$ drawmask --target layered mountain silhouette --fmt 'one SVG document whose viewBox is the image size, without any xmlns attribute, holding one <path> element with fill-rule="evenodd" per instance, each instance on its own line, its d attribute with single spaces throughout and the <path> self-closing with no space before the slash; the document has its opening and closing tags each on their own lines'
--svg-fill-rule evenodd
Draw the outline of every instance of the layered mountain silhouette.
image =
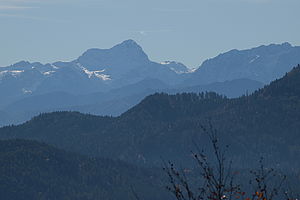
<svg viewBox="0 0 300 200">
<path fill-rule="evenodd" d="M 195 143 L 202 148 L 207 147 L 207 142 L 201 128 L 203 126 L 209 127 L 208 119 L 218 131 L 223 143 L 231 146 L 231 157 L 239 167 L 249 168 L 261 156 L 265 157 L 268 164 L 284 169 L 295 170 L 299 169 L 299 164 L 300 139 L 299 134 L 300 122 L 300 93 L 299 89 L 300 79 L 300 65 L 284 76 L 252 94 L 232 99 L 213 93 L 187 93 L 172 95 L 164 93 L 159 93 L 146 97 L 139 104 L 118 117 L 99 117 L 91 115 L 86 115 L 75 112 L 56 112 L 48 114 L 43 114 L 21 125 L 5 127 L 0 129 L 0 138 L 5 139 L 19 138 L 36 140 L 48 143 L 64 149 L 88 155 L 119 159 L 136 164 L 150 166 L 160 166 L 162 158 L 186 164 L 190 161 L 190 151 L 195 149 Z"/>
<path fill-rule="evenodd" d="M 0 67 L 0 91 L 1 95 L 0 106 L 0 125 L 21 123 L 42 112 L 63 111 L 77 111 L 99 115 L 107 115 L 118 116 L 141 101 L 145 97 L 156 92 L 164 92 L 172 94 L 179 92 L 192 92 L 213 91 L 231 97 L 237 97 L 252 92 L 273 80 L 282 76 L 300 61 L 300 47 L 294 47 L 287 43 L 276 45 L 262 46 L 247 50 L 233 50 L 206 61 L 196 70 L 189 69 L 181 63 L 172 61 L 158 63 L 151 61 L 141 47 L 134 40 L 127 40 L 109 49 L 89 49 L 76 60 L 69 62 L 57 62 L 49 64 L 31 63 L 23 61 L 7 67 Z"/>
</svg>

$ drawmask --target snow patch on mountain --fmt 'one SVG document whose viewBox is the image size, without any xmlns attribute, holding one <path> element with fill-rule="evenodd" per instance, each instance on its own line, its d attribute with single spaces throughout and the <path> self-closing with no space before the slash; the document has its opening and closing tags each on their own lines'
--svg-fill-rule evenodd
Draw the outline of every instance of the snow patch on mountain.
<svg viewBox="0 0 300 200">
<path fill-rule="evenodd" d="M 24 72 L 24 70 L 3 70 L 5 71 L 0 71 L 0 77 L 2 77 L 8 74 L 14 76 L 12 77 L 16 77 L 20 76 L 20 74 Z"/>
<path fill-rule="evenodd" d="M 100 79 L 103 79 L 101 80 L 106 81 L 111 80 L 110 76 L 106 74 L 98 74 L 98 72 L 96 71 L 92 72 L 94 73 L 94 75 Z"/>
<path fill-rule="evenodd" d="M 189 73 L 189 69 L 186 66 L 179 62 L 171 61 L 162 61 L 164 62 L 160 62 L 160 64 L 165 66 L 167 67 L 176 73 L 179 74 Z"/>
<path fill-rule="evenodd" d="M 42 75 L 50 75 L 56 72 L 57 71 L 47 71 L 42 73 L 44 74 Z"/>
<path fill-rule="evenodd" d="M 187 73 L 193 73 L 199 68 L 192 68 L 190 69 L 189 69 Z"/>
<path fill-rule="evenodd" d="M 77 66 L 81 69 L 82 69 L 83 72 L 88 75 L 89 78 L 96 77 L 104 81 L 106 81 L 111 80 L 111 79 L 110 75 L 104 74 L 102 73 L 106 71 L 104 70 L 106 69 L 100 70 L 91 71 L 84 67 L 82 64 L 78 63 L 77 62 Z"/>
<path fill-rule="evenodd" d="M 22 90 L 23 94 L 32 94 L 32 91 L 24 88 Z"/>
<path fill-rule="evenodd" d="M 255 58 L 251 59 L 249 63 L 252 63 L 256 61 L 260 56 L 258 55 L 256 55 Z"/>
<path fill-rule="evenodd" d="M 57 65 L 51 64 L 50 64 L 53 69 L 59 69 L 59 67 L 55 66 Z"/>
</svg>

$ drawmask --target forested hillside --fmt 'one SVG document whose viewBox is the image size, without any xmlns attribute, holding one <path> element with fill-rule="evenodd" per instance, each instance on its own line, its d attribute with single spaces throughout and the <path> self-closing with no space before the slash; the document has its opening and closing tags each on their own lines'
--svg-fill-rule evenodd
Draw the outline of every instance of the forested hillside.
<svg viewBox="0 0 300 200">
<path fill-rule="evenodd" d="M 143 165 L 153 166 L 161 164 L 161 158 L 168 159 L 184 163 L 190 161 L 190 150 L 195 149 L 195 142 L 201 147 L 205 147 L 207 141 L 201 132 L 201 125 L 207 126 L 209 120 L 217 130 L 225 144 L 231 145 L 231 156 L 240 167 L 249 167 L 260 156 L 264 156 L 269 164 L 274 164 L 279 167 L 299 169 L 300 137 L 299 133 L 300 125 L 300 93 L 299 89 L 300 79 L 300 65 L 282 78 L 273 82 L 269 85 L 251 95 L 233 99 L 229 99 L 214 93 L 203 93 L 197 94 L 187 93 L 172 95 L 162 94 L 155 94 L 147 97 L 142 102 L 119 117 L 99 117 L 70 112 L 58 112 L 47 114 L 43 114 L 22 125 L 0 128 L 0 135 L 1 139 L 16 138 L 23 138 L 39 140 L 67 150 L 83 153 L 88 155 L 119 159 Z"/>
<path fill-rule="evenodd" d="M 110 199 L 115 200 L 134 199 L 134 191 L 144 199 L 161 199 L 161 197 L 168 199 L 169 196 L 164 189 L 161 176 L 158 176 L 159 172 L 140 169 L 122 162 L 108 159 L 90 158 L 72 153 L 68 153 L 62 150 L 59 150 L 50 146 L 36 142 L 21 140 L 9 140 L 7 141 L 0 141 L 0 193 L 1 199 L 12 200 L 31 200 L 36 199 L 43 200 L 54 199 L 58 200 L 101 199 Z"/>
</svg>

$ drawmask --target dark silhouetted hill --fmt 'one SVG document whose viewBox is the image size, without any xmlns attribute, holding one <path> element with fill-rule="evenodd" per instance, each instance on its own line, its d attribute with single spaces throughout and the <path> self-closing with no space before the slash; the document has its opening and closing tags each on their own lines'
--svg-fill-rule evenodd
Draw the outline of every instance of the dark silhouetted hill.
<svg viewBox="0 0 300 200">
<path fill-rule="evenodd" d="M 1 199 L 14 200 L 30 200 L 37 199 L 42 200 L 51 199 L 64 200 L 69 199 L 76 200 L 83 199 L 87 200 L 106 199 L 116 200 L 119 199 L 134 199 L 134 195 L 132 192 L 132 188 L 144 199 L 160 199 L 163 197 L 167 198 L 165 191 L 161 183 L 161 176 L 158 179 L 157 172 L 152 173 L 148 170 L 143 170 L 119 161 L 115 161 L 108 159 L 91 158 L 63 151 L 41 143 L 23 140 L 9 140 L 5 141 L 0 141 L 0 193 Z"/>
</svg>

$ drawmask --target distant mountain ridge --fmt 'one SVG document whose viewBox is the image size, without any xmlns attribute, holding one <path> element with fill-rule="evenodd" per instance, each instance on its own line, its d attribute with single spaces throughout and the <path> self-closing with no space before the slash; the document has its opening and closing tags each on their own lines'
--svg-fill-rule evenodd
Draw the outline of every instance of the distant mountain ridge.
<svg viewBox="0 0 300 200">
<path fill-rule="evenodd" d="M 10 83 L 10 88 L 15 87 L 14 90 L 15 95 L 22 95 L 39 94 L 56 91 L 63 91 L 75 94 L 85 94 L 93 92 L 105 91 L 112 88 L 121 87 L 127 84 L 131 84 L 147 78 L 165 79 L 169 77 L 168 84 L 178 81 L 176 72 L 158 63 L 151 62 L 140 46 L 132 40 L 127 40 L 120 44 L 115 46 L 110 49 L 92 49 L 88 50 L 76 60 L 69 62 L 56 62 L 51 64 L 31 63 L 23 61 L 8 67 L 0 68 L 1 92 L 9 92 L 5 90 Z"/>
<path fill-rule="evenodd" d="M 141 47 L 134 40 L 127 40 L 109 49 L 89 49 L 76 59 L 69 62 L 56 62 L 48 64 L 42 64 L 37 62 L 31 63 L 23 61 L 7 67 L 0 67 L 0 92 L 1 96 L 0 105 L 1 117 L 6 119 L 0 121 L 0 126 L 15 123 L 21 123 L 42 112 L 49 112 L 63 110 L 78 111 L 100 115 L 119 115 L 135 105 L 146 96 L 158 92 L 174 93 L 179 92 L 192 92 L 213 91 L 231 97 L 237 97 L 247 93 L 249 94 L 260 88 L 271 81 L 281 77 L 300 61 L 300 47 L 294 47 L 288 44 L 262 46 L 247 50 L 233 50 L 206 61 L 197 69 L 191 70 L 181 63 L 172 61 L 166 61 L 159 63 L 151 61 Z"/>
<path fill-rule="evenodd" d="M 217 81 L 220 82 L 243 78 L 254 80 L 267 84 L 274 80 L 279 78 L 289 71 L 295 66 L 300 63 L 299 61 L 300 53 L 300 47 L 295 46 L 295 47 L 288 43 L 283 43 L 281 44 L 272 44 L 267 46 L 263 45 L 255 48 L 244 50 L 237 50 L 235 49 L 225 53 L 221 54 L 214 58 L 206 60 L 195 72 L 189 79 L 186 84 L 194 85 L 212 83 Z"/>
</svg>

